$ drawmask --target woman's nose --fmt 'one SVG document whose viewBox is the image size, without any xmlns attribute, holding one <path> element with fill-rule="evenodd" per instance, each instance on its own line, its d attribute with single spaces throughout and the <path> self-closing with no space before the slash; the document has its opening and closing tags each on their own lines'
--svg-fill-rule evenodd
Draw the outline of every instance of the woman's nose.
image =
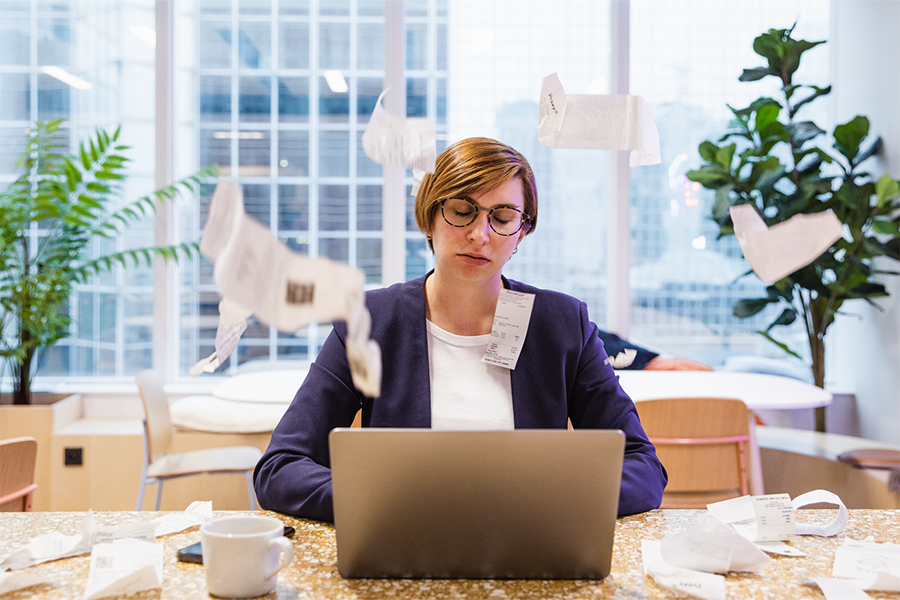
<svg viewBox="0 0 900 600">
<path fill-rule="evenodd" d="M 487 243 L 490 238 L 490 232 L 489 217 L 487 211 L 480 211 L 472 225 L 471 223 L 469 237 L 474 241 L 478 241 L 482 243 Z"/>
</svg>

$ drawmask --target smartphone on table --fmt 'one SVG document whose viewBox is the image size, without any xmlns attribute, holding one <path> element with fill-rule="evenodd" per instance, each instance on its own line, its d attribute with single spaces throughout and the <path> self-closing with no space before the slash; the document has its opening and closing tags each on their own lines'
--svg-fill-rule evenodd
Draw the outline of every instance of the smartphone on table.
<svg viewBox="0 0 900 600">
<path fill-rule="evenodd" d="M 177 551 L 177 557 L 179 561 L 186 562 L 190 562 L 202 564 L 202 546 L 201 542 L 197 542 L 186 547 L 182 548 Z M 286 537 L 290 537 L 294 535 L 296 529 L 292 526 L 285 526 L 283 535 Z"/>
</svg>

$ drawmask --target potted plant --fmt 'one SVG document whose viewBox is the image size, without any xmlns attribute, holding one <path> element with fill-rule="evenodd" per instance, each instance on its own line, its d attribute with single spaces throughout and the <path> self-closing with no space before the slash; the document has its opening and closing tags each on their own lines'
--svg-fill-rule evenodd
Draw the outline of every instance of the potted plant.
<svg viewBox="0 0 900 600">
<path fill-rule="evenodd" d="M 869 120 L 862 115 L 834 127 L 830 149 L 821 144 L 826 132 L 812 121 L 798 118 L 799 110 L 830 93 L 831 88 L 793 82 L 803 53 L 823 43 L 792 39 L 790 29 L 772 29 L 754 39 L 753 50 L 767 61 L 767 66 L 744 70 L 739 81 L 750 82 L 773 76 L 781 81 L 781 96 L 777 99 L 762 96 L 743 109 L 730 108 L 734 115 L 727 132 L 717 142 L 705 141 L 698 147 L 703 166 L 687 173 L 687 177 L 716 192 L 711 218 L 720 226 L 719 237 L 735 234 L 729 208 L 741 204 L 752 204 L 770 227 L 797 215 L 832 210 L 844 226 L 844 235 L 814 261 L 767 287 L 765 297 L 739 300 L 732 310 L 739 319 L 755 315 L 770 305 L 779 305 L 783 309 L 761 334 L 795 357 L 801 355 L 773 336 L 772 329 L 793 324 L 799 317 L 806 329 L 815 385 L 825 388 L 825 335 L 846 300 L 863 300 L 877 306 L 873 299 L 888 295 L 885 287 L 875 279 L 884 273 L 874 261 L 878 256 L 900 261 L 900 230 L 897 213 L 900 206 L 898 181 L 887 175 L 876 180 L 861 164 L 882 152 L 882 139 L 869 140 Z M 823 408 L 816 410 L 816 430 L 825 431 L 825 414 Z"/>
<path fill-rule="evenodd" d="M 153 213 L 158 203 L 177 197 L 217 172 L 217 166 L 207 167 L 196 174 L 121 206 L 114 202 L 120 194 L 128 160 L 122 154 L 128 147 L 118 143 L 120 129 L 110 134 L 100 128 L 81 144 L 77 155 L 67 155 L 57 140 L 62 121 L 35 124 L 29 135 L 27 146 L 16 167 L 25 171 L 0 197 L 0 355 L 13 378 L 13 404 L 30 404 L 32 380 L 40 365 L 43 351 L 70 334 L 67 306 L 74 285 L 96 274 L 143 261 L 150 266 L 155 255 L 169 261 L 192 256 L 197 249 L 196 243 L 135 249 L 89 258 L 87 254 L 93 239 L 120 236 L 129 226 Z"/>
</svg>

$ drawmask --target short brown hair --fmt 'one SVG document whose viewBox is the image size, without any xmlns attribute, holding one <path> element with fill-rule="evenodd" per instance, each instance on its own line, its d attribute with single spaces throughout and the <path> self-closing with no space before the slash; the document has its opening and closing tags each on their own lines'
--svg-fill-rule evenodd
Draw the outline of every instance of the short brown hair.
<svg viewBox="0 0 900 600">
<path fill-rule="evenodd" d="M 524 205 L 523 210 L 531 219 L 526 225 L 526 235 L 535 229 L 537 222 L 537 190 L 533 172 L 526 158 L 508 145 L 489 138 L 468 138 L 453 144 L 437 157 L 434 173 L 425 174 L 417 194 L 415 205 L 415 216 L 418 227 L 427 236 L 429 247 L 434 251 L 431 239 L 433 226 L 441 200 L 454 197 L 464 197 L 492 191 L 513 178 L 517 178 L 522 182 Z"/>
</svg>

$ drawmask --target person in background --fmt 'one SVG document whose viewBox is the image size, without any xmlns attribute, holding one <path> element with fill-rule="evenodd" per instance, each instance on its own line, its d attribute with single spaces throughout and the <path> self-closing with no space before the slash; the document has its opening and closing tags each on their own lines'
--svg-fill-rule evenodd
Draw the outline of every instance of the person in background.
<svg viewBox="0 0 900 600">
<path fill-rule="evenodd" d="M 658 508 L 668 478 L 643 430 L 632 401 L 621 388 L 584 303 L 563 293 L 539 289 L 503 277 L 502 271 L 526 236 L 535 231 L 537 220 L 537 192 L 533 171 L 525 158 L 506 144 L 487 138 L 469 138 L 452 145 L 437 158 L 435 172 L 424 176 L 415 203 L 416 220 L 435 256 L 435 267 L 428 275 L 365 294 L 372 321 L 371 337 L 381 346 L 383 371 L 380 398 L 365 397 L 353 386 L 345 349 L 346 325 L 338 321 L 277 428 L 253 475 L 260 507 L 295 516 L 333 522 L 332 491 L 327 434 L 335 427 L 349 427 L 360 409 L 362 427 L 409 427 L 458 430 L 552 428 L 620 429 L 627 435 L 618 512 L 622 516 Z M 483 362 L 500 296 L 502 289 L 534 295 L 532 313 L 514 370 Z"/>
</svg>

